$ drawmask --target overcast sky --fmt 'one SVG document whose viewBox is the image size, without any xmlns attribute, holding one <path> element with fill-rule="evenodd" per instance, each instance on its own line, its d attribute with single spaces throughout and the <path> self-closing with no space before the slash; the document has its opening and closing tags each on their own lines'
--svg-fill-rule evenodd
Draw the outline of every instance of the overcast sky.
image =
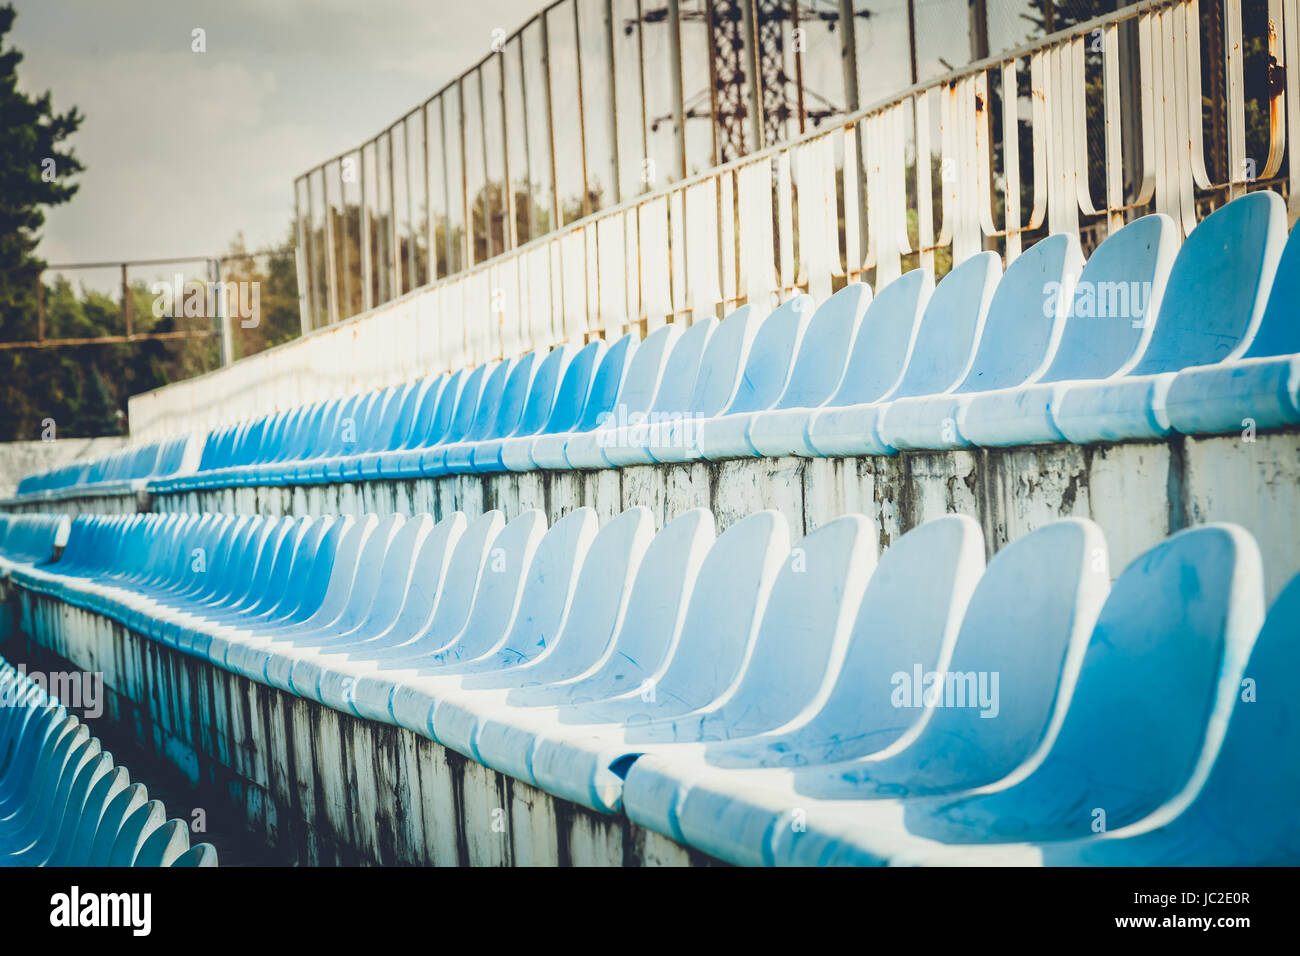
<svg viewBox="0 0 1300 956">
<path fill-rule="evenodd" d="M 282 242 L 292 215 L 292 182 L 299 173 L 370 136 L 489 52 L 493 27 L 512 31 L 541 6 L 540 0 L 55 0 L 16 0 L 16 27 L 6 40 L 26 55 L 19 68 L 20 87 L 31 94 L 51 90 L 56 110 L 76 105 L 87 117 L 72 142 L 85 169 L 76 198 L 49 213 L 39 254 L 52 263 L 213 254 L 224 250 L 242 230 L 251 248 Z M 205 29 L 207 53 L 191 52 L 193 29 Z"/>
<path fill-rule="evenodd" d="M 490 52 L 494 28 L 512 32 L 545 4 L 541 0 L 16 0 L 18 17 L 9 41 L 26 55 L 19 67 L 20 84 L 29 94 L 51 90 L 58 111 L 76 105 L 86 117 L 72 143 L 85 167 L 77 196 L 49 213 L 39 254 L 52 263 L 212 255 L 225 251 L 240 231 L 251 249 L 284 242 L 292 213 L 293 180 L 311 167 L 369 138 Z M 872 99 L 906 83 L 906 0 L 857 0 L 874 18 L 858 25 L 859 61 Z M 918 37 L 924 74 L 941 72 L 937 56 L 965 62 L 965 0 L 918 0 Z M 839 76 L 838 39 L 821 26 L 810 26 L 811 42 L 830 49 L 810 59 L 808 81 L 814 89 L 835 85 L 817 70 Z M 994 31 L 1023 34 L 1024 25 L 1015 14 L 1028 0 L 998 0 L 989 24 Z M 111 287 L 117 277 L 109 271 L 76 274 L 91 285 Z M 206 53 L 192 52 L 192 33 L 198 27 L 206 33 Z M 833 0 L 818 0 L 818 7 L 834 8 Z"/>
</svg>

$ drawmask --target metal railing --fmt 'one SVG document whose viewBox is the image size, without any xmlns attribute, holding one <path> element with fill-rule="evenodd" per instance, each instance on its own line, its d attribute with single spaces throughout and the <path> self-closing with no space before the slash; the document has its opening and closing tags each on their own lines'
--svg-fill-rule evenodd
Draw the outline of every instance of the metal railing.
<svg viewBox="0 0 1300 956">
<path fill-rule="evenodd" d="M 1117 0 L 1038 0 L 1036 18 L 1029 0 L 558 0 L 510 34 L 501 29 L 481 38 L 486 55 L 480 62 L 368 141 L 316 167 L 295 181 L 303 332 L 335 323 L 441 278 L 461 273 L 602 210 L 812 131 L 896 90 L 939 76 L 1087 12 L 1114 6 Z"/>
<path fill-rule="evenodd" d="M 231 252 L 219 255 L 55 264 L 47 264 L 33 271 L 36 312 L 35 337 L 26 339 L 0 339 L 0 350 L 38 349 L 219 338 L 219 365 L 228 367 L 236 360 L 234 320 L 244 328 L 256 326 L 261 317 L 240 312 L 248 303 L 233 286 L 231 277 L 242 275 L 248 265 L 279 256 L 293 255 L 292 247 Z M 51 332 L 48 321 L 47 284 L 51 275 L 61 280 L 80 275 L 80 292 L 71 295 L 84 299 L 89 289 L 111 298 L 110 287 L 117 297 L 114 304 L 120 317 L 120 332 L 90 336 L 72 336 Z M 160 322 L 174 327 L 159 329 Z"/>
<path fill-rule="evenodd" d="M 187 404 L 194 419 L 225 420 L 557 344 L 723 313 L 742 301 L 765 307 L 798 289 L 822 298 L 847 280 L 868 280 L 878 287 L 907 268 L 923 267 L 939 274 L 983 248 L 997 249 L 1008 261 L 1047 232 L 1074 231 L 1094 242 L 1123 222 L 1152 210 L 1169 214 L 1185 234 L 1209 210 L 1247 189 L 1274 188 L 1288 196 L 1294 222 L 1300 193 L 1300 0 L 1258 1 L 1244 21 L 1242 0 L 1147 0 L 930 81 L 915 84 L 788 143 L 772 146 L 611 206 L 448 277 L 429 281 L 358 319 L 313 332 L 302 340 L 256 356 L 237 378 L 197 380 Z M 169 415 L 160 391 L 132 402 L 133 426 L 162 428 Z"/>
</svg>

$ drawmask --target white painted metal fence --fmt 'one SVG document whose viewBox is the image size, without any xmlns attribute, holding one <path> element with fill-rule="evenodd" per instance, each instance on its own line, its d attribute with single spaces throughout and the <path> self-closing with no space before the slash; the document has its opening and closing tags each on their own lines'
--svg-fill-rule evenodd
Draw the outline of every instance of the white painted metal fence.
<svg viewBox="0 0 1300 956">
<path fill-rule="evenodd" d="M 724 313 L 743 301 L 769 306 L 798 289 L 822 298 L 845 281 L 864 279 L 879 287 L 909 267 L 941 272 L 985 247 L 999 250 L 1008 261 L 1046 232 L 1077 231 L 1095 236 L 1148 211 L 1167 212 L 1186 232 L 1213 207 L 1249 189 L 1274 188 L 1288 195 L 1294 223 L 1300 207 L 1300 0 L 1267 0 L 1267 15 L 1243 18 L 1242 0 L 1221 0 L 1222 30 L 1205 33 L 1200 0 L 1155 0 L 1134 5 L 888 98 L 813 134 L 759 152 L 604 210 L 456 275 L 429 284 L 353 319 L 317 331 L 217 372 L 131 398 L 132 434 L 144 438 L 218 425 L 296 405 L 557 344 Z M 1247 61 L 1268 73 L 1247 110 Z M 1243 35 L 1242 23 L 1258 21 L 1263 35 Z M 1222 35 L 1222 48 L 1205 46 L 1204 37 Z"/>
</svg>

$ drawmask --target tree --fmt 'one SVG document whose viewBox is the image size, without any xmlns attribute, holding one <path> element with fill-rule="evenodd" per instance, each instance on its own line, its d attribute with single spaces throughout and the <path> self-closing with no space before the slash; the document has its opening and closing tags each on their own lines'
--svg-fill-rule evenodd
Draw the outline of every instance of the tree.
<svg viewBox="0 0 1300 956">
<path fill-rule="evenodd" d="M 34 99 L 18 89 L 17 69 L 23 54 L 4 43 L 17 15 L 12 4 L 0 5 L 0 338 L 13 340 L 37 337 L 36 279 L 44 264 L 35 254 L 45 217 L 43 208 L 67 202 L 78 188 L 70 179 L 84 169 L 66 143 L 83 119 L 74 107 L 64 113 L 55 113 L 49 91 Z M 0 440 L 37 436 L 42 418 L 55 417 L 52 409 L 40 410 L 35 406 L 36 384 L 49 384 L 44 394 L 51 405 L 70 391 L 66 377 L 57 374 L 62 361 L 56 356 L 0 350 L 0 434 Z"/>
</svg>

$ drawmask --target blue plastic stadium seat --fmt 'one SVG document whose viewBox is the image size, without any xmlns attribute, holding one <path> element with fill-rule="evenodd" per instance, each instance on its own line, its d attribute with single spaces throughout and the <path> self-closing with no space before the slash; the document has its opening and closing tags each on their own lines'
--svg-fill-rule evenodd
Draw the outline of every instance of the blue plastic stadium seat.
<svg viewBox="0 0 1300 956">
<path fill-rule="evenodd" d="M 651 448 L 666 436 L 667 430 L 686 416 L 707 349 L 719 324 L 717 318 L 705 317 L 694 322 L 680 337 L 674 346 L 664 366 L 663 375 L 650 407 L 644 414 L 636 413 L 629 414 L 626 421 L 615 420 L 608 430 L 603 430 L 602 454 L 605 463 L 611 466 L 653 463 Z"/>
<path fill-rule="evenodd" d="M 745 305 L 728 314 L 710 337 L 685 406 L 679 409 L 668 407 L 659 410 L 668 415 L 668 422 L 648 431 L 645 449 L 651 460 L 662 463 L 691 461 L 700 457 L 699 436 L 701 422 L 721 413 L 737 396 L 755 338 L 762 325 L 762 318 L 752 306 Z"/>
<path fill-rule="evenodd" d="M 1174 262 L 1153 333 L 1140 361 L 1125 375 L 1099 382 L 1073 383 L 1060 394 L 1053 411 L 1054 427 L 1069 441 L 1080 444 L 1164 437 L 1171 429 L 1166 398 L 1177 373 L 1187 368 L 1241 359 L 1260 323 L 1286 239 L 1286 203 L 1272 192 L 1254 192 L 1230 202 L 1197 225 L 1185 241 Z"/>
<path fill-rule="evenodd" d="M 753 340 L 738 386 L 728 404 L 716 417 L 704 419 L 698 423 L 698 445 L 702 456 L 711 459 L 752 456 L 754 452 L 745 438 L 752 413 L 771 408 L 785 391 L 806 332 L 815 310 L 814 300 L 808 295 L 796 295 L 784 303 L 764 319 Z M 828 321 L 843 314 L 836 308 L 828 315 Z M 859 311 L 851 320 L 854 330 L 861 315 Z"/>
<path fill-rule="evenodd" d="M 639 422 L 647 415 L 657 394 L 670 358 L 683 331 L 681 324 L 667 324 L 650 333 L 637 349 L 628 366 L 625 379 L 614 406 L 599 414 L 595 428 L 570 436 L 564 444 L 564 460 L 568 467 L 576 469 L 594 469 L 610 467 L 603 451 L 620 425 Z"/>
<path fill-rule="evenodd" d="M 535 408 L 532 415 L 527 417 L 527 427 L 501 441 L 498 459 L 505 469 L 511 471 L 528 471 L 534 468 L 531 451 L 536 438 L 545 435 L 563 435 L 572 431 L 581 419 L 598 370 L 602 365 L 608 349 L 607 344 L 598 338 L 584 346 L 568 363 L 549 409 Z M 544 417 L 544 423 L 539 428 L 534 425 Z"/>
<path fill-rule="evenodd" d="M 1140 360 L 1159 319 L 1160 304 L 1177 250 L 1177 228 L 1169 217 L 1159 214 L 1139 218 L 1111 235 L 1092 253 L 1068 302 L 1070 309 L 1059 346 L 1049 368 L 1036 383 L 978 393 L 970 396 L 958 413 L 957 431 L 975 446 L 1005 446 L 1066 440 L 1053 424 L 1053 411 L 1061 394 L 1074 382 L 1109 379 L 1126 374 Z"/>
<path fill-rule="evenodd" d="M 671 719 L 628 728 L 625 732 L 625 752 L 642 755 L 628 770 L 621 802 L 630 819 L 668 834 L 675 805 L 675 788 L 662 786 L 662 775 L 638 773 L 644 763 L 654 768 L 656 758 L 672 767 L 699 757 L 711 743 L 780 732 L 820 705 L 833 682 L 835 670 L 846 649 L 861 599 L 875 566 L 875 539 L 871 522 L 861 515 L 846 515 L 824 525 L 801 540 L 791 552 L 772 589 L 747 662 L 735 688 L 698 709 Z"/>
<path fill-rule="evenodd" d="M 1001 272 L 1001 261 L 994 252 L 981 252 L 956 267 L 940 281 L 926 303 L 901 382 L 887 396 L 857 404 L 822 408 L 813 413 L 805 433 L 809 447 L 822 456 L 888 454 L 895 450 L 881 440 L 877 427 L 882 411 L 889 406 L 888 399 L 938 395 L 952 389 L 964 378 L 982 331 L 991 300 Z"/>
<path fill-rule="evenodd" d="M 973 795 L 864 805 L 808 805 L 806 831 L 777 827 L 775 862 L 828 864 L 937 861 L 953 852 L 960 858 L 974 845 L 1068 840 L 1133 824 L 1198 786 L 1238 693 L 1244 666 L 1263 617 L 1262 577 L 1258 551 L 1251 537 L 1235 526 L 1214 525 L 1183 531 L 1142 555 L 1124 571 L 1107 600 L 1081 658 L 1073 662 L 1073 687 L 1063 683 L 1062 714 L 1027 761 Z"/>
<path fill-rule="evenodd" d="M 470 463 L 475 472 L 497 472 L 506 470 L 502 456 L 505 443 L 511 440 L 535 435 L 544 428 L 554 406 L 569 365 L 580 352 L 575 346 L 566 344 L 554 349 L 542 359 L 526 393 L 520 397 L 523 403 L 512 425 L 506 420 L 512 417 L 508 410 L 503 413 L 503 419 L 498 435 L 481 441 L 471 452 Z"/>
<path fill-rule="evenodd" d="M 724 448 L 737 455 L 762 455 L 770 453 L 754 443 L 752 431 L 756 423 L 772 417 L 778 418 L 819 405 L 832 395 L 844 378 L 847 360 L 853 350 L 864 315 L 871 301 L 871 289 L 863 283 L 850 283 L 832 296 L 813 313 L 800 342 L 785 386 L 770 408 L 751 412 L 735 412 L 705 427 L 704 446 L 712 457 L 720 457 Z"/>
<path fill-rule="evenodd" d="M 474 452 L 479 443 L 508 434 L 518 425 L 525 399 L 534 379 L 540 360 L 537 353 L 529 352 L 516 361 L 503 361 L 485 388 L 471 428 L 460 439 L 445 446 L 441 468 L 444 473 L 461 473 L 471 471 Z"/>
<path fill-rule="evenodd" d="M 524 620 L 502 651 L 473 668 L 476 672 L 458 679 L 458 686 L 447 686 L 438 697 L 430 718 L 433 739 L 472 758 L 473 742 L 480 716 L 494 707 L 505 705 L 510 689 L 575 679 L 596 665 L 625 613 L 636 574 L 654 536 L 654 523 L 647 508 L 632 508 L 610 521 L 595 535 L 583 559 L 570 596 L 554 605 L 564 611 L 552 629 L 544 620 Z"/>
<path fill-rule="evenodd" d="M 1268 305 L 1242 358 L 1183 370 L 1174 379 L 1164 402 L 1171 426 L 1182 433 L 1215 433 L 1283 427 L 1300 423 L 1300 230 L 1293 230 L 1278 265 L 1268 297 Z"/>
<path fill-rule="evenodd" d="M 187 826 L 181 821 L 165 822 L 165 813 L 159 801 L 149 801 L 143 785 L 130 785 L 127 771 L 117 766 L 81 722 L 31 678 L 0 658 L 0 867 L 45 866 L 166 866 L 190 851 Z M 203 843 L 195 857 L 204 865 L 216 866 L 216 851 Z"/>
<path fill-rule="evenodd" d="M 523 574 L 512 616 L 488 615 L 481 625 L 475 620 L 458 639 L 441 649 L 429 651 L 406 662 L 414 671 L 394 688 L 389 700 L 390 712 L 398 725 L 436 739 L 433 715 L 443 693 L 459 688 L 463 677 L 511 667 L 541 656 L 553 643 L 565 619 L 580 572 L 584 568 L 598 533 L 594 512 L 583 507 L 568 514 L 545 532 Z M 638 515 L 602 540 L 602 553 L 613 556 L 614 572 L 632 556 L 630 548 L 620 560 L 619 548 L 629 548 L 625 534 L 630 529 L 637 537 L 644 534 L 644 515 Z"/>
<path fill-rule="evenodd" d="M 15 496 L 16 500 L 56 500 L 79 495 L 112 495 L 130 493 L 146 488 L 150 481 L 172 476 L 181 468 L 189 441 L 189 436 L 178 436 L 123 449 L 88 462 L 69 465 L 26 476 L 19 481 Z"/>
<path fill-rule="evenodd" d="M 1085 640 L 1108 589 L 1101 533 L 1089 522 L 1069 519 L 1020 538 L 997 554 L 979 580 L 978 535 L 957 524 L 916 529 L 917 539 L 878 588 L 871 588 L 855 627 L 855 645 L 890 639 L 875 632 L 876 623 L 912 617 L 923 600 L 934 599 L 936 614 L 924 630 L 884 626 L 901 646 L 889 650 L 886 664 L 865 677 L 859 668 L 869 661 L 848 661 L 840 694 L 862 679 L 878 687 L 872 706 L 842 728 L 856 727 L 862 737 L 829 738 L 824 732 L 842 720 L 852 703 L 848 696 L 806 724 L 814 730 L 785 743 L 793 756 L 783 762 L 780 749 L 737 742 L 728 754 L 691 760 L 656 754 L 639 761 L 628 775 L 625 803 L 629 816 L 677 839 L 698 838 L 702 819 L 711 813 L 723 816 L 708 842 L 713 852 L 743 862 L 770 862 L 771 838 L 789 810 L 840 797 L 876 798 L 959 789 L 998 778 L 1030 753 L 1050 721 L 1061 671 Z M 926 695 L 947 684 L 950 674 L 964 706 L 931 707 Z M 944 572 L 924 589 L 902 587 L 896 574 L 919 579 L 928 560 Z M 1007 593 L 1019 589 L 1016 605 L 1007 606 Z M 859 652 L 873 657 L 884 653 L 880 646 Z M 1000 686 L 1022 689 L 1002 699 Z"/>
<path fill-rule="evenodd" d="M 533 439 L 529 451 L 532 467 L 546 469 L 566 469 L 570 467 L 565 455 L 565 447 L 573 436 L 593 431 L 606 421 L 609 414 L 615 411 L 624 384 L 640 343 L 636 333 L 628 333 L 607 349 L 596 370 L 586 395 L 581 414 L 574 422 L 570 431 L 552 431 L 549 427 Z"/>
<path fill-rule="evenodd" d="M 1001 389 L 1031 385 L 1046 371 L 1059 341 L 1069 301 L 1060 291 L 1063 285 L 1072 288 L 1084 266 L 1078 240 L 1073 234 L 1054 234 L 1038 242 L 1013 261 L 997 285 L 975 352 L 961 382 L 938 396 L 897 397 L 886 406 L 877 422 L 877 435 L 891 449 L 938 449 L 963 447 L 971 443 L 960 431 L 960 418 L 974 395 Z"/>
<path fill-rule="evenodd" d="M 755 451 L 764 456 L 797 455 L 809 457 L 817 455 L 806 441 L 808 425 L 817 412 L 813 406 L 840 406 L 864 404 L 882 399 L 896 386 L 901 378 L 923 308 L 934 284 L 925 270 L 913 270 L 890 283 L 871 300 L 847 359 L 841 380 L 824 402 L 810 402 L 825 393 L 819 387 L 809 395 L 810 405 L 781 407 L 786 401 L 778 402 L 778 408 L 757 414 L 749 428 L 748 440 Z"/>
</svg>

